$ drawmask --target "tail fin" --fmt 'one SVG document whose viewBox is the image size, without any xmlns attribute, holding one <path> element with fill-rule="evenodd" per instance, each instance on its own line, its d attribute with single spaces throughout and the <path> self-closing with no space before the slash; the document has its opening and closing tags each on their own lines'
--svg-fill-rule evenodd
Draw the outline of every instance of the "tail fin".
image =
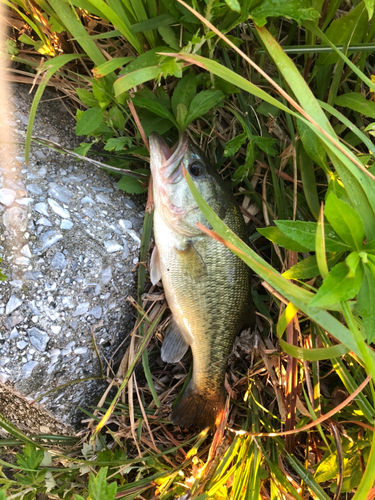
<svg viewBox="0 0 375 500">
<path fill-rule="evenodd" d="M 196 390 L 193 383 L 191 381 L 176 406 L 173 410 L 170 418 L 172 423 L 184 427 L 195 427 L 201 430 L 205 428 L 214 426 L 218 421 L 225 406 L 225 397 L 224 388 L 214 393 L 207 393 Z"/>
</svg>

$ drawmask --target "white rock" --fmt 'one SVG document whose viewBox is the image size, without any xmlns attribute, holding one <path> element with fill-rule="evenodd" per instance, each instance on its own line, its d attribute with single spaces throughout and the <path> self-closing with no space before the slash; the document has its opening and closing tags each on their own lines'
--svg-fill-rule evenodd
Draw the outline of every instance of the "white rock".
<svg viewBox="0 0 375 500">
<path fill-rule="evenodd" d="M 22 248 L 20 252 L 21 252 L 21 254 L 28 258 L 31 258 L 32 255 L 28 244 L 25 244 Z"/>
<path fill-rule="evenodd" d="M 48 198 L 48 203 L 54 212 L 61 217 L 66 219 L 70 218 L 70 214 L 69 211 L 68 211 L 62 207 L 54 200 L 50 198 Z"/>
<path fill-rule="evenodd" d="M 4 188 L 0 189 L 0 203 L 6 206 L 10 206 L 14 201 L 17 195 L 17 194 L 14 190 L 7 188 Z"/>
<path fill-rule="evenodd" d="M 5 310 L 6 315 L 9 315 L 19 307 L 20 307 L 23 302 L 21 299 L 17 299 L 19 298 L 15 295 L 12 295 L 9 300 L 6 306 L 6 312 Z"/>
</svg>

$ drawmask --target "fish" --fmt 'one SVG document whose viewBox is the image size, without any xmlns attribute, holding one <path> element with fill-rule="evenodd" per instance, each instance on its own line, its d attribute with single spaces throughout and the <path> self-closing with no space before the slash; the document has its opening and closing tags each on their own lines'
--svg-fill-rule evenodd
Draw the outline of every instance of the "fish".
<svg viewBox="0 0 375 500">
<path fill-rule="evenodd" d="M 224 383 L 228 357 L 232 348 L 235 335 L 245 326 L 253 324 L 254 318 L 250 286 L 251 276 L 249 267 L 226 247 L 206 234 L 195 225 L 199 222 L 207 227 L 211 227 L 200 210 L 189 188 L 184 175 L 184 169 L 188 172 L 199 191 L 209 205 L 234 233 L 245 240 L 247 231 L 242 214 L 230 189 L 200 149 L 190 141 L 185 134 L 181 134 L 177 143 L 171 149 L 161 136 L 154 132 L 149 136 L 151 173 L 153 178 L 154 218 L 154 236 L 155 244 L 150 261 L 150 277 L 153 285 L 162 280 L 165 296 L 173 318 L 166 333 L 160 355 L 165 362 L 179 362 L 190 346 L 193 357 L 193 367 L 191 380 L 172 411 L 170 419 L 173 424 L 183 427 L 207 428 L 218 424 L 225 406 L 225 397 Z"/>
</svg>

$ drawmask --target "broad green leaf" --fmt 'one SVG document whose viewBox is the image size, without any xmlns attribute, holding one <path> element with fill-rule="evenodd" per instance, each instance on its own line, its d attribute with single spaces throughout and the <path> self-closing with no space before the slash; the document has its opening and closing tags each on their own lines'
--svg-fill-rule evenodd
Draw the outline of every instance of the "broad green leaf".
<svg viewBox="0 0 375 500">
<path fill-rule="evenodd" d="M 131 73 L 126 74 L 115 81 L 113 86 L 115 93 L 116 97 L 133 88 L 150 80 L 158 78 L 161 72 L 160 66 L 152 66 L 137 70 Z"/>
<path fill-rule="evenodd" d="M 141 185 L 146 181 L 132 177 L 128 175 L 124 175 L 117 184 L 117 187 L 123 191 L 133 194 L 140 194 L 145 192 L 146 188 Z M 134 171 L 134 173 L 150 173 L 143 169 L 139 169 Z"/>
<path fill-rule="evenodd" d="M 338 106 L 345 107 L 358 112 L 362 114 L 366 117 L 371 117 L 369 118 L 375 119 L 375 102 L 367 100 L 365 96 L 360 93 L 352 92 L 337 96 L 334 103 Z"/>
<path fill-rule="evenodd" d="M 366 24 L 368 23 L 366 11 L 362 2 L 360 2 L 355 8 L 351 10 L 345 15 L 340 16 L 331 23 L 325 34 L 328 39 L 335 45 L 344 45 L 350 37 L 350 44 L 360 43 L 366 31 Z M 333 54 L 321 54 L 317 60 L 317 64 L 322 66 L 326 65 L 335 64 L 338 60 L 339 55 Z"/>
<path fill-rule="evenodd" d="M 282 276 L 288 279 L 310 279 L 319 275 L 319 268 L 318 268 L 316 256 L 311 256 L 302 260 L 283 273 Z M 327 256 L 327 261 L 328 269 L 331 269 L 338 261 L 342 254 L 340 253 L 328 253 Z"/>
<path fill-rule="evenodd" d="M 360 267 L 357 270 L 355 278 L 348 278 L 348 269 L 345 263 L 343 262 L 333 267 L 328 276 L 324 281 L 322 285 L 312 301 L 309 303 L 310 307 L 316 307 L 327 308 L 334 304 L 354 298 L 360 289 L 363 273 Z"/>
<path fill-rule="evenodd" d="M 362 246 L 364 238 L 364 227 L 361 219 L 354 209 L 348 204 L 336 197 L 334 193 L 330 192 L 327 198 L 324 210 L 324 213 L 330 224 L 334 230 L 340 237 L 343 241 L 353 249 L 359 250 Z"/>
<path fill-rule="evenodd" d="M 125 127 L 125 118 L 123 114 L 117 106 L 114 106 L 108 110 L 108 125 L 111 125 L 121 132 L 123 132 Z M 130 142 L 131 144 L 131 140 L 129 137 Z"/>
<path fill-rule="evenodd" d="M 247 133 L 245 132 L 229 140 L 225 145 L 224 153 L 223 156 L 226 157 L 230 157 L 235 155 L 243 144 L 247 141 Z"/>
<path fill-rule="evenodd" d="M 156 132 L 162 135 L 173 127 L 172 122 L 168 119 L 163 118 L 158 116 L 151 112 L 146 109 L 141 109 L 139 115 L 141 122 L 142 126 L 147 137 L 149 136 L 151 132 Z"/>
<path fill-rule="evenodd" d="M 94 130 L 98 128 L 101 123 L 102 123 L 105 111 L 105 108 L 93 107 L 83 112 L 78 121 L 75 128 L 75 132 L 77 136 L 86 135 L 90 135 Z"/>
<path fill-rule="evenodd" d="M 135 58 L 130 56 L 128 57 L 121 57 L 112 59 L 98 66 L 92 70 L 92 72 L 95 78 L 100 78 L 109 74 L 130 62 Z"/>
<path fill-rule="evenodd" d="M 104 80 L 93 79 L 92 84 L 93 93 L 98 102 L 100 107 L 104 108 L 111 102 L 112 98 L 112 96 L 110 90 L 107 85 L 107 81 L 103 79 Z"/>
<path fill-rule="evenodd" d="M 145 108 L 159 116 L 170 120 L 178 129 L 178 125 L 174 117 L 166 107 L 161 104 L 158 100 L 151 99 L 139 97 L 134 97 L 132 100 L 135 105 L 141 107 Z"/>
<path fill-rule="evenodd" d="M 90 474 L 89 481 L 89 494 L 91 500 L 114 500 L 116 495 L 117 489 L 117 483 L 115 482 L 108 484 L 106 479 L 108 467 L 101 468 L 96 476 L 92 473 Z"/>
<path fill-rule="evenodd" d="M 375 200 L 375 195 L 371 192 L 375 186 L 375 183 L 364 174 L 357 169 L 357 173 L 360 174 L 358 178 L 354 175 L 354 171 L 350 171 L 345 164 L 331 153 L 330 156 L 335 165 L 336 169 L 349 197 L 350 201 L 356 212 L 362 220 L 367 238 L 371 239 L 375 239 L 375 216 L 373 208 L 373 204 Z"/>
<path fill-rule="evenodd" d="M 253 173 L 254 169 L 254 164 L 256 156 L 256 152 L 252 141 L 250 141 L 247 146 L 247 150 L 246 154 L 245 163 L 241 167 L 237 168 L 232 177 L 233 181 L 239 182 Z"/>
<path fill-rule="evenodd" d="M 131 147 L 132 143 L 132 142 L 130 137 L 119 137 L 117 138 L 112 138 L 108 139 L 104 148 L 104 150 L 109 151 L 121 151 L 126 147 L 124 146 Z"/>
<path fill-rule="evenodd" d="M 166 26 L 158 28 L 158 31 L 162 38 L 164 43 L 170 47 L 171 49 L 176 50 L 178 51 L 180 48 L 180 44 L 179 40 L 174 31 L 170 26 Z"/>
<path fill-rule="evenodd" d="M 316 361 L 330 359 L 337 357 L 342 356 L 348 353 L 349 349 L 341 343 L 337 345 L 325 348 L 314 348 L 310 349 L 298 347 L 288 343 L 282 339 L 279 339 L 280 345 L 285 352 L 291 356 L 300 360 L 307 361 Z"/>
<path fill-rule="evenodd" d="M 373 342 L 375 337 L 375 279 L 373 275 L 369 270 L 367 265 L 364 265 L 364 274 L 362 283 L 357 297 L 359 309 L 360 309 L 365 331 L 368 343 Z"/>
<path fill-rule="evenodd" d="M 178 81 L 177 85 L 174 90 L 171 100 L 172 108 L 175 116 L 177 116 L 177 108 L 179 104 L 184 104 L 188 110 L 190 103 L 196 94 L 196 86 L 197 86 L 195 73 L 191 68 L 183 77 L 183 78 Z"/>
<path fill-rule="evenodd" d="M 290 0 L 287 2 L 276 2 L 273 0 L 265 0 L 258 6 L 250 10 L 250 16 L 254 21 L 257 26 L 264 26 L 267 21 L 267 17 L 276 17 L 280 16 L 295 20 L 300 24 L 305 20 L 312 20 L 319 19 L 320 15 L 316 10 L 310 7 L 310 3 L 305 0 Z"/>
<path fill-rule="evenodd" d="M 218 90 L 204 90 L 197 94 L 192 100 L 188 108 L 188 113 L 186 118 L 185 127 L 186 127 L 192 122 L 209 111 L 213 107 L 223 100 L 225 96 L 224 93 Z"/>
<path fill-rule="evenodd" d="M 188 111 L 186 105 L 182 103 L 180 103 L 177 105 L 176 116 L 176 120 L 179 126 L 179 129 L 182 130 L 184 126 L 186 119 L 187 113 Z"/>
<path fill-rule="evenodd" d="M 278 227 L 271 226 L 266 228 L 258 228 L 257 231 L 265 237 L 274 243 L 282 247 L 292 251 L 305 252 L 309 251 L 309 249 L 300 244 L 293 239 L 285 235 Z"/>
<path fill-rule="evenodd" d="M 80 143 L 80 146 L 74 149 L 74 152 L 79 155 L 83 156 L 87 156 L 86 155 L 90 149 L 92 147 L 93 143 Z"/>
<path fill-rule="evenodd" d="M 274 139 L 266 137 L 256 136 L 252 135 L 252 141 L 263 151 L 267 154 L 271 156 L 275 156 L 277 155 L 277 151 L 274 145 L 278 142 Z"/>
<path fill-rule="evenodd" d="M 356 270 L 360 262 L 360 256 L 358 252 L 352 252 L 346 257 L 345 262 L 349 270 L 349 272 L 347 276 L 349 278 L 354 278 L 356 273 Z"/>
<path fill-rule="evenodd" d="M 23 449 L 23 454 L 17 453 L 16 458 L 18 465 L 26 469 L 36 470 L 41 463 L 44 457 L 44 451 L 41 449 L 37 449 L 36 446 L 29 443 L 27 443 Z"/>
<path fill-rule="evenodd" d="M 241 11 L 241 7 L 238 1 L 239 0 L 225 0 L 226 3 L 230 9 L 238 13 L 242 12 Z"/>
<path fill-rule="evenodd" d="M 317 225 L 315 222 L 305 221 L 290 221 L 287 220 L 283 221 L 275 221 L 275 223 L 280 230 L 287 236 L 297 242 L 304 247 L 311 251 L 315 250 L 315 238 Z M 326 250 L 329 252 L 335 252 L 347 250 L 351 248 L 347 245 L 339 238 L 330 225 L 325 224 L 324 229 Z"/>
<path fill-rule="evenodd" d="M 79 98 L 83 104 L 89 107 L 93 107 L 98 106 L 98 102 L 96 98 L 93 93 L 84 89 L 80 88 L 76 88 L 76 92 Z"/>
<path fill-rule="evenodd" d="M 364 0 L 365 5 L 368 12 L 368 19 L 371 20 L 373 16 L 374 12 L 374 0 Z"/>
<path fill-rule="evenodd" d="M 327 458 L 320 462 L 318 466 L 314 476 L 315 480 L 319 483 L 327 481 L 336 477 L 338 473 L 337 458 L 337 452 L 335 452 L 327 457 Z"/>
<path fill-rule="evenodd" d="M 174 58 L 169 57 L 164 59 L 164 60 L 160 62 L 161 74 L 165 79 L 168 75 L 173 76 L 174 76 L 179 79 L 182 78 L 182 73 L 183 65 Z M 159 81 L 160 83 L 160 79 L 159 77 Z"/>
</svg>

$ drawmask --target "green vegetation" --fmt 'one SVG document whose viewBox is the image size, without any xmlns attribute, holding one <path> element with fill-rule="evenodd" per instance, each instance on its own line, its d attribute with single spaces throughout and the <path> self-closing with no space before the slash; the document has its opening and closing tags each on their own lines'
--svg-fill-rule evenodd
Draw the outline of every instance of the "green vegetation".
<svg viewBox="0 0 375 500">
<path fill-rule="evenodd" d="M 138 336 L 132 336 L 117 395 L 89 413 L 90 422 L 85 443 L 48 436 L 28 438 L 2 418 L 0 423 L 15 439 L 1 440 L 0 498 L 35 498 L 38 492 L 54 498 L 93 499 L 179 498 L 210 499 L 361 499 L 374 498 L 375 456 L 374 424 L 375 412 L 375 354 L 371 345 L 375 336 L 375 179 L 374 154 L 375 116 L 373 58 L 375 47 L 374 0 L 312 0 L 280 2 L 268 0 L 177 0 L 34 0 L 4 0 L 10 17 L 20 20 L 9 36 L 6 56 L 18 67 L 39 78 L 26 141 L 26 156 L 30 147 L 33 121 L 43 90 L 55 78 L 58 89 L 70 97 L 76 109 L 76 134 L 85 140 L 75 152 L 83 157 L 96 154 L 98 143 L 109 171 L 119 177 L 118 186 L 128 193 L 143 193 L 148 189 L 147 136 L 157 130 L 172 144 L 185 129 L 227 179 L 231 179 L 249 226 L 249 241 L 240 241 L 207 206 L 187 173 L 187 181 L 200 207 L 212 227 L 211 236 L 225 244 L 253 269 L 253 299 L 258 313 L 256 331 L 239 336 L 229 361 L 227 384 L 232 410 L 215 434 L 183 432 L 168 425 L 168 408 L 189 380 L 185 366 L 161 368 L 158 364 L 159 338 L 166 325 L 166 308 L 150 288 L 144 265 L 138 267 Z M 146 262 L 152 226 L 152 201 L 149 197 L 139 262 Z M 142 357 L 144 375 L 133 370 Z M 127 404 L 120 399 L 123 389 L 127 389 Z"/>
</svg>

